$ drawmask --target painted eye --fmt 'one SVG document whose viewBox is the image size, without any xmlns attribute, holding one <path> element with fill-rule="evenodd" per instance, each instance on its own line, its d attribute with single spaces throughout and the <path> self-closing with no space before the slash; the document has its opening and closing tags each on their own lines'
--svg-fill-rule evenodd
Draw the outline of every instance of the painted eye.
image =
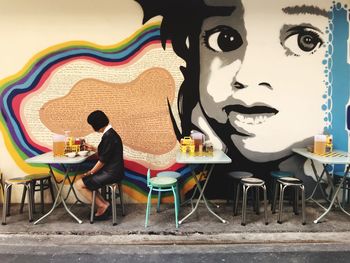
<svg viewBox="0 0 350 263">
<path fill-rule="evenodd" d="M 216 52 L 227 52 L 235 50 L 239 48 L 243 43 L 243 41 L 240 34 L 234 29 L 230 27 L 224 26 L 218 26 L 213 29 L 206 31 L 204 37 L 204 42 L 207 48 L 208 48 Z"/>
<path fill-rule="evenodd" d="M 287 54 L 290 55 L 300 56 L 303 55 L 312 54 L 316 52 L 320 48 L 324 42 L 321 38 L 318 32 L 309 28 L 301 27 L 296 27 L 287 31 L 287 36 L 282 44 L 285 48 L 287 50 Z"/>
</svg>

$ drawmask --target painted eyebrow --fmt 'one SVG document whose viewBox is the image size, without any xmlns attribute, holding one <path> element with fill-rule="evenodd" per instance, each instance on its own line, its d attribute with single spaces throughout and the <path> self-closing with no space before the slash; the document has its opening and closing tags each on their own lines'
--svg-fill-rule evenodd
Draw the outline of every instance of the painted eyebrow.
<svg viewBox="0 0 350 263">
<path fill-rule="evenodd" d="M 308 5 L 304 5 L 300 6 L 291 6 L 283 8 L 281 10 L 287 14 L 307 14 L 318 15 L 323 16 L 327 18 L 331 18 L 331 12 L 324 9 L 322 9 L 316 6 Z"/>
</svg>

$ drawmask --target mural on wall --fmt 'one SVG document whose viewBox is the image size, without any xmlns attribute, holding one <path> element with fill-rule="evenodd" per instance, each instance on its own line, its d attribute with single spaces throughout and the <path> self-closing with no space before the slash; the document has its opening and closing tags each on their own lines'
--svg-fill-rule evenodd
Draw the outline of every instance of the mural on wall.
<svg viewBox="0 0 350 263">
<path fill-rule="evenodd" d="M 186 67 L 182 70 L 185 79 L 180 89 L 179 100 L 182 134 L 188 134 L 191 129 L 202 130 L 217 148 L 225 149 L 234 162 L 216 173 L 215 181 L 210 184 L 212 192 L 224 196 L 227 179 L 222 175 L 225 170 L 243 170 L 269 181 L 271 170 L 291 170 L 299 177 L 311 183 L 312 179 L 305 176 L 306 168 L 302 159 L 293 155 L 291 148 L 312 145 L 314 135 L 326 132 L 334 134 L 335 148 L 348 150 L 348 138 L 345 129 L 345 106 L 349 98 L 349 65 L 346 61 L 348 56 L 346 47 L 349 36 L 349 13 L 347 5 L 336 4 L 332 1 L 320 1 L 316 4 L 312 1 L 265 1 L 261 2 L 226 0 L 180 1 L 170 4 L 159 1 L 138 1 L 144 8 L 144 22 L 156 15 L 163 15 L 161 31 L 162 40 L 171 39 L 176 53 L 186 61 Z"/>
<path fill-rule="evenodd" d="M 186 174 L 187 168 L 174 163 L 174 154 L 177 149 L 177 143 L 169 113 L 169 107 L 173 113 L 177 112 L 177 97 L 178 87 L 183 79 L 178 72 L 178 65 L 183 62 L 172 52 L 170 43 L 166 53 L 162 52 L 159 33 L 159 23 L 154 23 L 146 26 L 123 42 L 111 47 L 103 47 L 83 42 L 75 42 L 65 43 L 48 49 L 34 57 L 21 72 L 2 81 L 1 88 L 1 130 L 5 136 L 8 149 L 18 165 L 27 173 L 47 171 L 47 167 L 34 166 L 24 163 L 25 158 L 51 150 L 53 133 L 63 134 L 68 130 L 74 137 L 84 137 L 90 143 L 98 143 L 100 139 L 86 122 L 88 114 L 97 108 L 106 112 L 110 117 L 111 123 L 123 138 L 126 166 L 125 192 L 134 200 L 143 202 L 146 198 L 147 189 L 145 176 L 147 167 L 151 166 L 154 170 L 171 169 L 178 170 L 184 174 L 183 181 L 189 181 L 189 188 L 193 183 Z M 55 171 L 59 177 L 61 172 L 57 166 Z"/>
<path fill-rule="evenodd" d="M 349 78 L 350 68 L 348 59 L 349 17 L 348 6 L 327 0 L 318 1 L 317 5 L 310 1 L 275 1 L 201 0 L 188 1 L 136 0 L 143 9 L 145 26 L 121 43 L 106 47 L 78 41 L 60 44 L 49 48 L 34 56 L 20 72 L 1 81 L 1 109 L 0 126 L 9 152 L 19 166 L 26 172 L 44 171 L 46 167 L 28 165 L 23 161 L 28 157 L 51 150 L 52 144 L 52 134 L 69 130 L 73 136 L 84 137 L 91 143 L 100 141 L 85 121 L 88 114 L 97 108 L 106 112 L 115 128 L 121 136 L 124 144 L 126 168 L 125 191 L 132 200 L 145 203 L 147 190 L 145 174 L 148 166 L 157 171 L 166 169 L 177 170 L 182 174 L 183 193 L 188 192 L 194 185 L 187 167 L 175 163 L 175 153 L 178 148 L 178 140 L 194 129 L 204 132 L 215 147 L 225 150 L 233 161 L 231 165 L 217 167 L 208 188 L 210 197 L 226 197 L 227 178 L 222 175 L 227 171 L 243 170 L 269 181 L 269 173 L 273 170 L 290 170 L 306 181 L 312 183 L 303 159 L 292 154 L 290 149 L 311 144 L 314 135 L 324 132 L 333 134 L 335 147 L 348 151 L 348 134 L 346 128 L 346 108 L 349 98 Z M 148 20 L 160 14 L 163 18 L 160 22 L 145 24 Z"/>
</svg>

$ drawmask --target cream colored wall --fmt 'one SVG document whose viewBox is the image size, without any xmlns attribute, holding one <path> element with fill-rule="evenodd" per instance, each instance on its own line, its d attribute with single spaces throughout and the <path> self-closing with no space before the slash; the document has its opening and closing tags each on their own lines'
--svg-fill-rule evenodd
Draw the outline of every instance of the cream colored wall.
<svg viewBox="0 0 350 263">
<path fill-rule="evenodd" d="M 16 73 L 23 68 L 26 63 L 37 53 L 51 46 L 68 41 L 77 40 L 89 41 L 101 45 L 110 45 L 118 43 L 133 33 L 142 26 L 142 18 L 143 14 L 139 5 L 133 0 L 63 0 L 56 1 L 38 0 L 0 0 L 0 34 L 1 38 L 0 47 L 0 79 L 3 79 Z M 10 178 L 24 175 L 10 156 L 4 144 L 4 139 L 2 135 L 0 138 L 0 168 L 6 178 Z M 13 196 L 13 201 L 19 201 L 21 191 L 16 190 Z"/>
</svg>

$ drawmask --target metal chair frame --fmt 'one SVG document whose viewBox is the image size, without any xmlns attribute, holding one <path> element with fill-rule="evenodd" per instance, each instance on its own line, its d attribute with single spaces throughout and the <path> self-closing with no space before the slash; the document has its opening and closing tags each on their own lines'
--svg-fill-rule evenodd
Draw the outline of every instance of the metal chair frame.
<svg viewBox="0 0 350 263">
<path fill-rule="evenodd" d="M 4 192 L 3 212 L 2 217 L 2 225 L 6 225 L 6 217 L 11 215 L 10 214 L 10 208 L 11 198 L 12 186 L 15 185 L 22 185 L 27 189 L 28 205 L 29 222 L 33 222 L 33 207 L 34 205 L 32 189 L 32 181 L 30 178 L 22 177 L 20 178 L 13 178 L 5 181 Z"/>
<path fill-rule="evenodd" d="M 112 222 L 113 226 L 118 224 L 117 223 L 116 200 L 117 196 L 120 198 L 120 202 L 122 210 L 122 216 L 125 216 L 125 211 L 124 204 L 122 186 L 122 182 L 106 185 L 106 188 L 111 192 L 110 196 L 112 208 Z M 91 208 L 90 217 L 90 223 L 92 224 L 94 221 L 94 216 L 96 197 L 96 191 L 99 191 L 97 190 L 96 189 L 93 193 Z M 117 191 L 117 187 L 118 189 L 118 194 Z"/>
<path fill-rule="evenodd" d="M 242 212 L 242 218 L 241 225 L 245 226 L 246 224 L 246 218 L 247 198 L 248 190 L 251 188 L 256 188 L 256 205 L 255 210 L 256 208 L 256 213 L 259 214 L 259 206 L 260 202 L 259 193 L 259 189 L 263 189 L 264 197 L 264 212 L 265 222 L 266 226 L 268 224 L 267 209 L 267 197 L 266 186 L 264 181 L 260 179 L 252 177 L 248 177 L 250 178 L 245 178 L 241 179 L 240 183 L 242 186 L 243 191 Z M 237 205 L 239 197 L 239 193 L 237 190 L 236 205 L 237 207 Z"/>
<path fill-rule="evenodd" d="M 181 176 L 182 175 L 178 172 L 174 171 L 162 171 L 164 172 L 160 172 L 155 176 L 160 177 L 170 177 L 174 178 L 178 180 Z M 177 182 L 177 188 L 176 186 L 177 192 L 178 207 L 178 211 L 180 209 L 181 199 L 180 195 L 179 182 Z M 161 211 L 160 210 L 161 199 L 161 195 L 163 191 L 158 191 L 158 197 L 157 208 L 157 212 Z"/>
<path fill-rule="evenodd" d="M 283 178 L 278 179 L 277 182 L 279 185 L 279 210 L 277 222 L 282 225 L 282 219 L 281 221 L 283 209 L 284 193 L 285 189 L 288 187 L 294 187 L 296 191 L 295 196 L 296 197 L 293 208 L 295 214 L 297 215 L 298 213 L 298 206 L 299 196 L 298 189 L 302 190 L 301 191 L 302 213 L 302 224 L 304 225 L 306 224 L 305 215 L 305 191 L 304 186 L 302 181 L 296 178 L 291 177 L 287 177 Z M 274 198 L 274 202 L 276 202 L 277 196 L 277 192 L 278 188 L 276 187 L 275 195 Z"/>
<path fill-rule="evenodd" d="M 233 194 L 233 214 L 236 215 L 237 215 L 238 207 L 238 203 L 240 192 L 241 184 L 240 181 L 242 180 L 240 179 L 253 177 L 253 174 L 248 172 L 240 171 L 236 171 L 228 173 L 228 177 L 233 181 L 233 187 L 236 192 L 236 193 Z M 229 201 L 227 198 L 227 202 Z"/>
<path fill-rule="evenodd" d="M 279 178 L 288 177 L 295 177 L 294 173 L 287 171 L 273 171 L 271 172 L 272 182 L 272 188 L 271 192 L 272 196 L 270 199 L 271 204 L 271 208 L 272 214 L 276 213 L 276 199 L 275 197 L 277 193 L 276 189 L 278 189 L 278 185 L 277 181 Z M 295 203 L 297 199 L 297 196 L 294 201 L 294 211 L 297 212 L 295 207 Z"/>
<path fill-rule="evenodd" d="M 169 178 L 167 179 L 171 179 L 172 183 L 166 184 L 163 185 L 152 182 L 150 174 L 150 169 L 148 169 L 147 174 L 147 185 L 149 188 L 146 211 L 145 225 L 145 229 L 148 225 L 148 219 L 150 214 L 151 206 L 151 200 L 152 192 L 155 191 L 159 193 L 160 192 L 172 192 L 174 197 L 175 218 L 176 228 L 178 228 L 178 217 L 179 205 L 178 194 L 177 183 L 177 179 L 170 177 L 163 176 L 164 179 Z M 160 201 L 158 200 L 158 204 L 160 204 Z M 157 206 L 157 211 L 159 211 L 159 209 Z M 160 195 L 158 195 L 158 199 L 159 198 Z"/>
<path fill-rule="evenodd" d="M 52 202 L 54 202 L 55 198 L 52 184 L 51 179 L 51 174 L 32 174 L 27 176 L 27 177 L 32 179 L 31 185 L 32 189 L 33 199 L 34 204 L 33 205 L 33 213 L 35 213 L 35 200 L 34 196 L 36 191 L 40 191 L 41 209 L 41 213 L 44 213 L 44 191 L 49 188 L 51 194 Z M 24 203 L 27 190 L 26 186 L 23 189 L 21 202 L 20 209 L 20 213 L 23 213 Z M 36 183 L 39 181 L 39 184 Z"/>
</svg>

